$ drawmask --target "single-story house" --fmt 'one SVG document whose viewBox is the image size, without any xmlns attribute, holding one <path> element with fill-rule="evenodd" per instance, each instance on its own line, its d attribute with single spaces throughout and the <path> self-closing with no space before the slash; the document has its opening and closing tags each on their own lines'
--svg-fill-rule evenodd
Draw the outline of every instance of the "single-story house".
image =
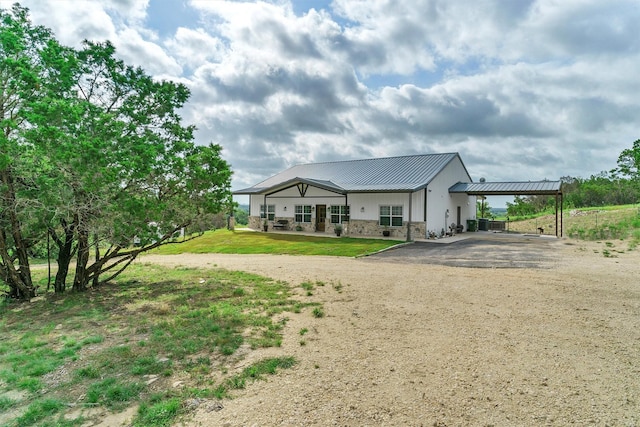
<svg viewBox="0 0 640 427">
<path fill-rule="evenodd" d="M 234 192 L 235 195 L 250 195 L 249 227 L 258 230 L 267 224 L 268 229 L 279 228 L 332 233 L 338 224 L 342 225 L 344 235 L 356 236 L 381 236 L 384 231 L 389 231 L 392 237 L 409 240 L 428 237 L 432 233 L 438 235 L 450 231 L 451 227 L 466 228 L 466 220 L 476 219 L 476 195 L 450 192 L 450 188 L 459 183 L 472 183 L 471 178 L 458 153 L 445 153 L 306 164 L 294 166 L 251 187 Z"/>
</svg>

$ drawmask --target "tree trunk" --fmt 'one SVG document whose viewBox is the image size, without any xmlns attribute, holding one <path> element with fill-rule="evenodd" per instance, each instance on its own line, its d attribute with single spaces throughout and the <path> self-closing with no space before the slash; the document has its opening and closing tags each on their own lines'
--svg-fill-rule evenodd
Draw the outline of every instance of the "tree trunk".
<svg viewBox="0 0 640 427">
<path fill-rule="evenodd" d="M 84 224 L 80 224 L 77 229 L 77 238 L 78 242 L 76 270 L 73 285 L 73 290 L 77 292 L 81 292 L 86 290 L 90 278 L 87 269 L 90 251 L 89 240 L 89 233 Z"/>
<path fill-rule="evenodd" d="M 11 290 L 11 296 L 22 299 L 30 299 L 36 295 L 36 290 L 31 279 L 29 259 L 26 244 L 22 234 L 21 224 L 17 215 L 14 181 L 10 170 L 5 169 L 0 172 L 0 181 L 3 185 L 4 189 L 2 200 L 2 208 L 0 212 L 4 224 L 7 229 L 2 229 L 0 235 L 0 257 L 2 260 L 3 274 Z M 7 237 L 8 231 L 12 238 L 11 244 Z M 15 258 L 10 255 L 10 250 L 15 251 Z M 16 258 L 18 262 L 17 270 L 15 264 Z"/>
<path fill-rule="evenodd" d="M 54 284 L 54 289 L 56 293 L 63 293 L 66 289 L 66 281 L 68 274 L 69 268 L 73 255 L 73 249 L 74 237 L 75 223 L 69 224 L 63 219 L 60 221 L 64 231 L 64 240 L 60 239 L 52 228 L 48 229 L 50 234 L 58 247 L 58 258 L 56 259 L 58 266 Z"/>
<path fill-rule="evenodd" d="M 0 231 L 0 258 L 3 260 L 1 266 L 2 270 L 0 276 L 10 287 L 9 297 L 28 300 L 29 299 L 36 296 L 36 291 L 30 279 L 30 273 L 27 273 L 28 281 L 24 280 L 25 275 L 21 272 L 20 267 L 16 269 L 13 258 L 9 255 L 5 230 Z"/>
<path fill-rule="evenodd" d="M 95 246 L 95 262 L 96 264 L 100 262 L 100 253 L 99 242 L 97 233 L 94 234 Z M 99 284 L 100 270 L 99 268 L 92 274 L 93 279 L 93 283 L 92 286 L 96 288 Z"/>
</svg>

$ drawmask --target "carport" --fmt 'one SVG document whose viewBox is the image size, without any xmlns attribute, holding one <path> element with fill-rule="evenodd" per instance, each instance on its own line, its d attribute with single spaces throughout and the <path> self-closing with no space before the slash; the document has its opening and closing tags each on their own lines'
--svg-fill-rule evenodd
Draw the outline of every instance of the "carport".
<svg viewBox="0 0 640 427">
<path fill-rule="evenodd" d="M 482 196 L 516 196 L 539 195 L 551 195 L 555 196 L 555 223 L 556 237 L 563 237 L 563 231 L 562 217 L 563 211 L 563 199 L 560 181 L 529 181 L 527 182 L 489 182 L 467 183 L 457 183 L 449 189 L 449 193 L 465 193 L 469 195 Z"/>
</svg>

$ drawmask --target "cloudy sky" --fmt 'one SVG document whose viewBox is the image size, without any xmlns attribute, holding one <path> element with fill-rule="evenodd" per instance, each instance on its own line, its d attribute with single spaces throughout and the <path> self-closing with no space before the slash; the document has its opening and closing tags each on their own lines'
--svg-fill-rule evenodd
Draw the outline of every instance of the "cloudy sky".
<svg viewBox="0 0 640 427">
<path fill-rule="evenodd" d="M 83 39 L 113 41 L 122 60 L 142 67 L 154 77 L 184 82 L 193 94 L 183 113 L 185 122 L 198 126 L 197 143 L 219 142 L 234 171 L 233 189 L 248 187 L 292 165 L 302 163 L 443 152 L 459 152 L 474 180 L 484 177 L 488 181 L 556 179 L 566 175 L 584 177 L 615 167 L 618 154 L 640 137 L 640 2 L 633 0 L 342 0 L 327 1 L 113 0 L 24 0 L 20 3 L 30 9 L 33 22 L 50 27 L 62 43 L 78 47 Z M 1 7 L 9 7 L 14 1 L 0 0 Z"/>
</svg>

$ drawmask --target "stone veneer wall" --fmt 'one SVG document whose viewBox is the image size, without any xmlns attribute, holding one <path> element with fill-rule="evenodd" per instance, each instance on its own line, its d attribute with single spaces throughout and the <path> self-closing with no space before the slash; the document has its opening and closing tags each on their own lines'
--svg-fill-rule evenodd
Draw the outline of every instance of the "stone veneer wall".
<svg viewBox="0 0 640 427">
<path fill-rule="evenodd" d="M 378 221 L 374 220 L 353 220 L 346 224 L 345 223 L 344 231 L 345 235 L 350 236 L 361 236 L 365 237 L 369 236 L 374 237 L 382 237 L 382 233 L 385 227 L 379 225 Z M 407 236 L 407 222 L 404 222 L 402 227 L 388 227 L 390 234 L 389 238 L 405 240 Z M 426 226 L 424 223 L 412 223 L 411 230 L 411 235 L 412 239 L 421 238 L 425 238 Z"/>
<path fill-rule="evenodd" d="M 250 216 L 249 219 L 248 223 L 248 227 L 255 230 L 262 230 L 262 221 L 260 217 L 256 216 Z"/>
<path fill-rule="evenodd" d="M 285 220 L 289 221 L 287 231 L 296 231 L 296 226 L 300 225 L 303 229 L 300 231 L 311 232 L 315 231 L 315 223 L 298 223 L 294 222 L 292 218 L 288 217 L 275 217 L 275 221 L 281 220 Z M 262 231 L 264 219 L 257 216 L 249 216 L 248 227 L 252 229 Z M 274 221 L 268 221 L 269 227 L 269 231 L 273 230 L 272 224 L 273 226 Z"/>
<path fill-rule="evenodd" d="M 376 220 L 353 220 L 343 224 L 343 236 L 382 237 L 383 226 L 380 226 Z M 403 222 L 403 227 L 389 227 L 390 235 L 389 237 L 395 239 L 406 240 L 407 222 Z M 421 238 L 425 238 L 426 232 L 426 227 L 424 223 L 412 223 L 411 234 L 412 239 Z M 262 231 L 263 220 L 260 217 L 252 216 L 249 219 L 249 228 Z M 315 223 L 299 223 L 305 232 L 315 232 Z M 289 226 L 288 230 L 295 231 L 298 223 L 293 222 L 291 218 L 284 218 L 276 217 L 275 220 L 284 219 L 289 220 Z M 325 228 L 325 234 L 334 234 L 334 225 L 326 221 Z M 273 221 L 269 221 L 269 231 L 273 230 L 272 225 Z"/>
</svg>

